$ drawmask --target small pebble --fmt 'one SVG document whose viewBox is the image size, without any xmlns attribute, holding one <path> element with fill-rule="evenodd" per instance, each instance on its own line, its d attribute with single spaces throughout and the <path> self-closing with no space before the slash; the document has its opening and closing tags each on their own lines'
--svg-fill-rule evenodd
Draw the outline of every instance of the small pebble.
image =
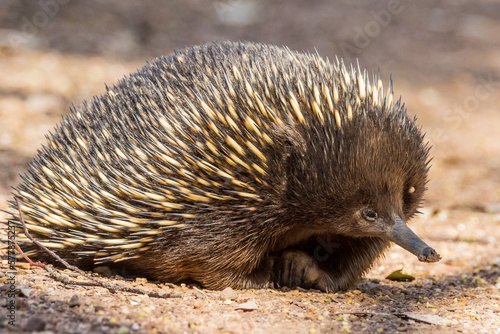
<svg viewBox="0 0 500 334">
<path fill-rule="evenodd" d="M 32 289 L 28 289 L 23 286 L 18 286 L 20 287 L 16 287 L 18 288 L 20 292 L 20 296 L 24 296 L 29 297 L 31 293 L 34 290 Z"/>
<path fill-rule="evenodd" d="M 65 271 L 64 269 L 64 274 L 65 274 L 71 277 L 78 278 L 76 277 L 80 276 L 80 273 L 67 269 Z"/>
<path fill-rule="evenodd" d="M 95 312 L 103 311 L 106 309 L 102 306 L 100 305 L 96 305 L 95 304 L 94 309 Z"/>
<path fill-rule="evenodd" d="M 29 263 L 23 262 L 16 262 L 15 265 L 16 268 L 23 269 L 30 269 L 31 265 Z"/>
<path fill-rule="evenodd" d="M 136 282 L 141 284 L 145 284 L 147 283 L 147 279 L 145 278 L 137 277 L 136 280 Z"/>
<path fill-rule="evenodd" d="M 43 331 L 45 328 L 46 324 L 44 320 L 39 317 L 35 316 L 31 318 L 30 318 L 25 327 L 24 326 L 24 331 L 27 332 L 34 332 Z"/>
<path fill-rule="evenodd" d="M 230 287 L 226 287 L 220 294 L 220 299 L 225 300 L 230 299 L 228 300 L 233 300 L 237 298 L 238 296 L 238 294 Z"/>
<path fill-rule="evenodd" d="M 170 294 L 169 297 L 170 298 L 181 298 L 182 296 L 181 292 L 174 292 Z"/>
<path fill-rule="evenodd" d="M 79 297 L 76 294 L 72 296 L 69 302 L 69 307 L 81 306 L 80 305 Z"/>
<path fill-rule="evenodd" d="M 490 213 L 500 213 L 500 204 L 492 203 L 490 204 L 486 204 L 484 207 L 485 212 Z"/>
<path fill-rule="evenodd" d="M 251 311 L 258 309 L 258 307 L 256 303 L 251 301 L 248 301 L 248 302 L 240 304 L 238 306 L 236 309 L 238 310 Z"/>
<path fill-rule="evenodd" d="M 129 333 L 129 329 L 127 327 L 123 326 L 121 326 L 117 331 L 116 333 L 119 334 L 127 334 Z"/>
</svg>

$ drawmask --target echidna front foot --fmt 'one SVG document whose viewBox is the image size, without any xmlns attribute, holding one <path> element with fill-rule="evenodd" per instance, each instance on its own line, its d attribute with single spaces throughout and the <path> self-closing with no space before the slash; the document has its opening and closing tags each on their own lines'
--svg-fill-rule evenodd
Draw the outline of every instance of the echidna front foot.
<svg viewBox="0 0 500 334">
<path fill-rule="evenodd" d="M 286 286 L 290 288 L 294 288 L 299 287 L 308 289 L 311 288 L 323 291 L 328 291 L 330 289 L 327 283 L 328 279 L 326 272 L 319 267 L 317 261 L 309 254 L 301 250 L 291 249 L 283 252 L 280 258 L 276 260 L 274 268 L 275 282 L 273 282 L 279 286 Z"/>
<path fill-rule="evenodd" d="M 380 257 L 389 245 L 388 241 L 380 238 L 364 237 L 354 238 L 332 234 L 319 237 L 314 237 L 299 244 L 293 248 L 285 249 L 280 253 L 279 258 L 275 258 L 273 269 L 273 282 L 278 286 L 286 286 L 290 288 L 300 287 L 308 289 L 312 288 L 326 292 L 333 292 L 342 291 L 354 288 L 357 283 L 364 273 L 369 270 L 376 259 Z"/>
</svg>

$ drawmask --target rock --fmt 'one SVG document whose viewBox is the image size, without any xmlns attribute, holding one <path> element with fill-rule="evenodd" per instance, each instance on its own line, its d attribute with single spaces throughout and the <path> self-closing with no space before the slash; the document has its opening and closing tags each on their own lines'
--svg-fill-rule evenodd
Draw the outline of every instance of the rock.
<svg viewBox="0 0 500 334">
<path fill-rule="evenodd" d="M 258 306 L 255 302 L 249 301 L 244 303 L 237 305 L 239 306 L 235 309 L 238 310 L 251 311 L 259 309 L 258 308 Z"/>
<path fill-rule="evenodd" d="M 26 270 L 31 268 L 31 265 L 29 263 L 23 262 L 16 262 L 15 265 L 16 268 L 22 269 L 26 269 Z"/>
<path fill-rule="evenodd" d="M 46 324 L 44 320 L 39 317 L 35 316 L 31 318 L 30 318 L 25 327 L 24 326 L 24 331 L 27 332 L 34 332 L 43 331 L 45 328 Z"/>
<path fill-rule="evenodd" d="M 100 305 L 95 305 L 94 307 L 94 311 L 96 312 L 103 311 L 105 310 L 104 306 Z"/>
<path fill-rule="evenodd" d="M 238 296 L 238 295 L 232 288 L 228 287 L 227 286 L 220 294 L 220 299 L 225 300 L 229 299 L 231 300 L 235 300 Z"/>
<path fill-rule="evenodd" d="M 500 213 L 500 204 L 492 203 L 490 204 L 485 204 L 484 207 L 484 211 L 487 213 Z"/>
<path fill-rule="evenodd" d="M 145 284 L 147 283 L 147 279 L 146 278 L 138 277 L 136 278 L 136 282 L 141 284 Z"/>
<path fill-rule="evenodd" d="M 121 326 L 117 331 L 116 333 L 119 334 L 127 334 L 129 333 L 129 329 L 127 327 L 123 326 Z"/>
<path fill-rule="evenodd" d="M 20 293 L 18 294 L 21 296 L 29 297 L 31 293 L 33 290 L 34 289 L 30 289 L 23 287 L 25 286 L 17 286 L 19 287 L 15 287 L 19 290 Z"/>
<path fill-rule="evenodd" d="M 405 313 L 405 317 L 406 316 L 411 319 L 430 324 L 441 325 L 443 326 L 452 323 L 448 319 L 432 314 L 423 314 L 409 313 Z"/>
<path fill-rule="evenodd" d="M 69 302 L 69 307 L 73 307 L 80 306 L 80 303 L 79 298 L 76 294 L 72 296 Z"/>
<path fill-rule="evenodd" d="M 172 292 L 169 296 L 169 298 L 181 298 L 182 296 L 181 292 Z"/>
</svg>

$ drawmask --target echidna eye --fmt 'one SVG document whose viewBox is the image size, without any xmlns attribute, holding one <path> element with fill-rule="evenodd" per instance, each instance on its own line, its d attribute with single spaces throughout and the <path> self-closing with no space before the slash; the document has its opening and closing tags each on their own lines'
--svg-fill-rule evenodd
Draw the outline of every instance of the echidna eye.
<svg viewBox="0 0 500 334">
<path fill-rule="evenodd" d="M 378 216 L 377 212 L 372 209 L 366 208 L 362 211 L 363 218 L 366 220 L 372 222 L 376 220 Z"/>
<path fill-rule="evenodd" d="M 410 194 L 414 193 L 416 189 L 414 188 L 416 187 L 411 186 L 410 189 L 409 187 L 407 192 Z"/>
</svg>

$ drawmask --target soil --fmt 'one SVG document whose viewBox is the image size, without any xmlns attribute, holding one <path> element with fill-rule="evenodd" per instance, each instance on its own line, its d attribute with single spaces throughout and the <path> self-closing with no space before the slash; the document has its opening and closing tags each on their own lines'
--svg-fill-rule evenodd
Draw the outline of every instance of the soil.
<svg viewBox="0 0 500 334">
<path fill-rule="evenodd" d="M 412 229 L 443 256 L 438 264 L 422 264 L 412 255 L 395 245 L 353 290 L 334 294 L 303 290 L 275 290 L 211 291 L 199 287 L 148 282 L 144 279 L 102 278 L 113 283 L 169 294 L 170 298 L 155 298 L 125 292 L 113 293 L 104 288 L 66 284 L 53 280 L 46 271 L 18 262 L 15 275 L 15 297 L 10 297 L 10 274 L 6 258 L 6 243 L 0 243 L 2 259 L 0 282 L 0 332 L 89 333 L 332 333 L 344 332 L 500 333 L 500 72 L 499 3 L 495 1 L 403 1 L 372 2 L 272 1 L 173 1 L 161 6 L 155 1 L 68 1 L 47 0 L 43 2 L 4 0 L 0 6 L 0 209 L 7 210 L 11 187 L 17 185 L 28 162 L 72 103 L 78 104 L 104 91 L 104 82 L 111 84 L 143 65 L 144 61 L 180 48 L 210 40 L 249 40 L 287 45 L 292 49 L 317 51 L 322 56 L 334 59 L 336 55 L 374 71 L 380 68 L 385 83 L 392 72 L 396 95 L 401 94 L 410 114 L 416 115 L 432 146 L 433 159 L 425 205 L 421 215 L 411 221 Z M 385 276 L 400 269 L 416 278 L 410 282 L 389 281 Z M 9 324 L 10 302 L 15 302 L 15 327 Z M 85 280 L 67 269 L 66 273 L 72 280 Z M 6 221 L 9 215 L 0 211 L 0 222 Z M 3 224 L 0 238 L 6 240 Z"/>
</svg>

